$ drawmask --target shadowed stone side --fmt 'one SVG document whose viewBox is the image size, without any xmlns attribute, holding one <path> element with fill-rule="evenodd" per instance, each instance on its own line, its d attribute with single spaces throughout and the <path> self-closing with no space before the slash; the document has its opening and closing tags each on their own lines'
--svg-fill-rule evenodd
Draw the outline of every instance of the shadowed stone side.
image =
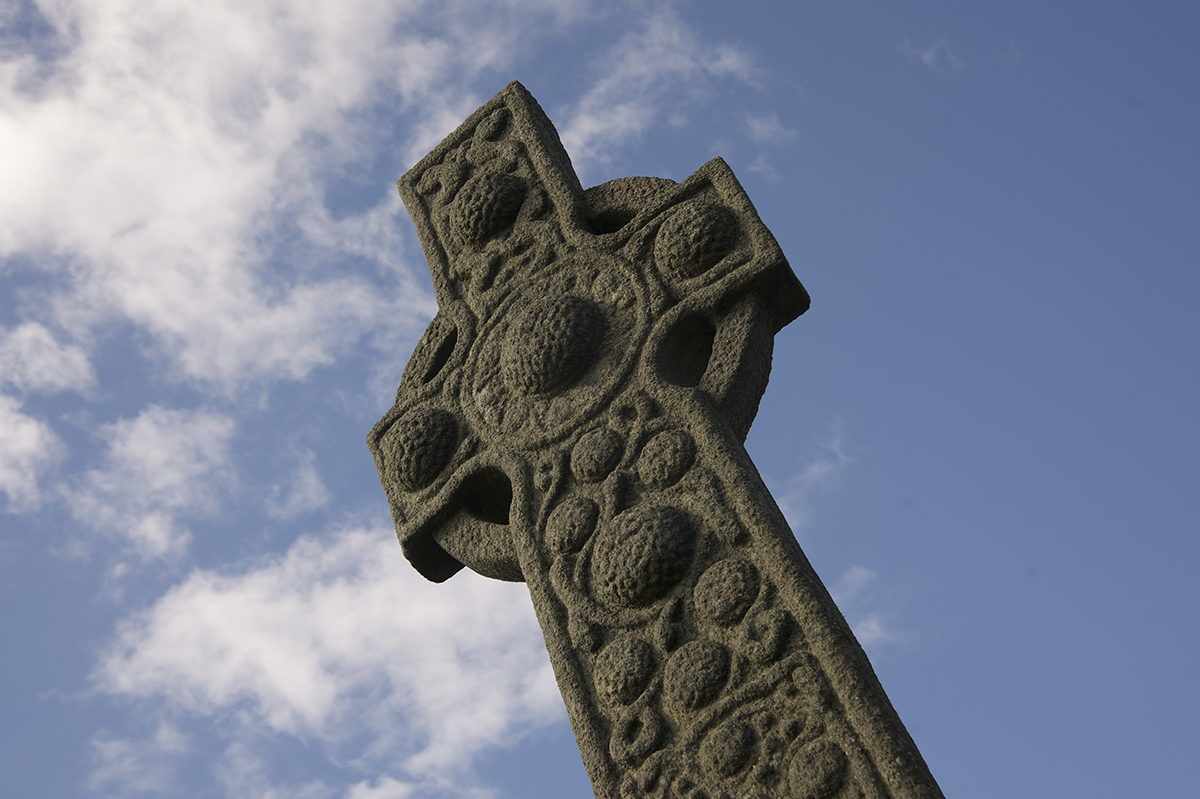
<svg viewBox="0 0 1200 799">
<path fill-rule="evenodd" d="M 439 309 L 404 372 L 395 405 L 367 436 L 405 555 L 426 578 L 443 582 L 465 565 L 488 577 L 527 582 L 585 766 L 599 799 L 934 799 L 942 795 L 843 618 L 806 559 L 742 446 L 769 378 L 774 333 L 808 308 L 809 298 L 727 165 L 715 158 L 682 183 L 656 178 L 623 178 L 583 191 L 552 125 L 528 92 L 515 81 L 467 120 L 398 182 L 431 268 Z"/>
</svg>

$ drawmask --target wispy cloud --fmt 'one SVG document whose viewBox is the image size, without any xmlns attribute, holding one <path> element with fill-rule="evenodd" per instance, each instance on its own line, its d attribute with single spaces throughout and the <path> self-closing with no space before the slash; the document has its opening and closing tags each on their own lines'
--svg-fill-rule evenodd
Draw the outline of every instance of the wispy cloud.
<svg viewBox="0 0 1200 799">
<path fill-rule="evenodd" d="M 82 391 L 94 384 L 95 376 L 86 354 L 80 346 L 60 343 L 41 323 L 28 322 L 11 329 L 0 328 L 0 386 L 18 394 L 53 393 L 71 390 Z M 8 512 L 26 512 L 39 509 L 42 498 L 42 476 L 62 458 L 66 448 L 47 422 L 23 412 L 24 403 L 16 397 L 0 394 L 0 491 L 6 495 Z"/>
<path fill-rule="evenodd" d="M 882 612 L 876 611 L 850 620 L 853 630 L 861 645 L 865 648 L 877 651 L 880 645 L 897 641 L 903 636 L 899 633 L 893 630 L 886 619 L 886 615 Z"/>
<path fill-rule="evenodd" d="M 362 101 L 376 75 L 367 56 L 377 44 L 383 49 L 395 15 L 383 3 L 353 2 L 334 13 L 333 4 L 147 3 L 101 0 L 57 5 L 50 19 L 64 53 L 37 72 L 30 57 L 8 61 L 0 75 L 0 149 L 23 154 L 0 165 L 1 254 L 37 254 L 40 268 L 56 272 L 60 280 L 50 308 L 59 321 L 81 338 L 98 322 L 125 318 L 146 329 L 184 375 L 230 385 L 249 377 L 294 378 L 331 359 L 331 353 L 365 329 L 382 304 L 361 278 L 312 275 L 299 263 L 267 280 L 259 268 L 281 245 L 269 233 L 292 220 L 313 217 L 316 142 L 342 142 L 350 138 L 345 112 Z M 319 148 L 325 166 L 337 158 L 337 148 Z M 310 262 L 329 256 L 319 250 Z"/>
<path fill-rule="evenodd" d="M 92 766 L 88 779 L 88 787 L 96 791 L 107 792 L 115 787 L 121 795 L 136 794 L 169 794 L 174 786 L 174 767 L 178 757 L 190 748 L 185 736 L 172 724 L 164 721 L 159 723 L 156 730 L 145 740 L 117 737 L 106 731 L 99 732 L 91 739 L 89 757 Z"/>
<path fill-rule="evenodd" d="M 77 485 L 63 492 L 76 519 L 119 541 L 143 561 L 177 557 L 185 550 L 190 536 L 180 519 L 183 515 L 211 512 L 221 492 L 233 486 L 234 478 L 229 445 L 234 432 L 234 420 L 214 412 L 173 410 L 152 405 L 136 417 L 103 426 L 97 434 L 107 445 L 102 467 L 87 471 Z"/>
<path fill-rule="evenodd" d="M 877 575 L 872 571 L 862 566 L 852 565 L 840 576 L 838 581 L 830 590 L 831 596 L 840 605 L 846 605 L 860 598 L 866 588 L 877 579 Z"/>
<path fill-rule="evenodd" d="M 62 456 L 65 449 L 60 440 L 47 423 L 22 412 L 22 403 L 15 398 L 0 394 L 0 491 L 6 495 L 7 503 L 6 509 L 10 512 L 26 512 L 35 510 L 40 506 L 42 498 L 41 478 Z"/>
<path fill-rule="evenodd" d="M 362 781 L 352 786 L 346 795 L 346 799 L 406 799 L 414 795 L 414 787 L 390 777 L 386 776 L 376 781 Z"/>
<path fill-rule="evenodd" d="M 927 45 L 914 45 L 908 37 L 904 37 L 902 44 L 897 49 L 911 62 L 920 63 L 935 72 L 947 72 L 954 71 L 964 68 L 965 64 L 950 48 L 945 38 L 941 37 L 931 44 Z"/>
<path fill-rule="evenodd" d="M 812 458 L 786 482 L 780 491 L 776 492 L 777 501 L 794 532 L 798 534 L 810 526 L 813 518 L 811 499 L 815 493 L 828 490 L 835 486 L 852 460 L 845 450 L 840 422 L 834 420 L 828 435 L 815 446 Z"/>
<path fill-rule="evenodd" d="M 793 128 L 789 128 L 782 124 L 776 112 L 760 115 L 747 115 L 745 126 L 750 141 L 762 148 L 779 148 L 793 144 L 799 139 L 799 131 Z M 760 151 L 749 165 L 749 170 L 761 175 L 770 182 L 777 182 L 781 177 L 765 151 Z"/>
<path fill-rule="evenodd" d="M 682 109 L 699 105 L 697 99 L 705 93 L 711 80 L 725 79 L 751 85 L 758 80 L 757 70 L 748 54 L 731 46 L 699 41 L 689 26 L 672 10 L 667 7 L 648 17 L 643 28 L 624 37 L 601 58 L 603 66 L 595 71 L 602 75 L 570 112 L 561 129 L 561 138 L 581 176 L 595 165 L 606 163 L 615 149 L 640 135 L 659 120 L 672 119 L 679 125 L 687 118 Z"/>
<path fill-rule="evenodd" d="M 415 786 L 423 796 L 471 788 L 470 763 L 485 748 L 511 745 L 525 731 L 562 719 L 562 708 L 526 588 L 464 575 L 445 586 L 428 583 L 406 564 L 390 530 L 350 529 L 324 539 L 302 538 L 284 556 L 229 574 L 197 570 L 145 612 L 127 621 L 98 665 L 94 676 L 98 689 L 114 696 L 148 702 L 154 713 L 198 716 L 232 744 L 268 746 L 271 736 L 293 736 L 312 742 L 332 760 L 343 760 L 342 749 L 367 734 L 372 743 L 354 756 L 360 775 L 345 786 L 356 797 L 408 796 Z M 245 778 L 252 751 L 242 748 L 239 762 L 225 765 Z"/>
<path fill-rule="evenodd" d="M 1011 67 L 1019 65 L 1023 59 L 1023 55 L 1013 39 L 1009 39 L 1008 44 L 1006 49 L 997 55 L 998 60 Z"/>
<path fill-rule="evenodd" d="M 321 479 L 315 465 L 315 455 L 310 449 L 296 456 L 297 464 L 290 478 L 291 482 L 286 490 L 280 485 L 275 486 L 267 503 L 267 512 L 274 517 L 288 519 L 324 506 L 330 501 L 331 494 Z"/>
<path fill-rule="evenodd" d="M 232 799 L 334 799 L 338 792 L 322 780 L 298 781 L 291 775 L 281 778 L 274 778 L 265 759 L 256 753 L 253 746 L 241 741 L 235 741 L 228 745 L 213 769 L 221 786 L 223 795 Z"/>
<path fill-rule="evenodd" d="M 807 464 L 794 474 L 777 494 L 777 500 L 794 532 L 798 534 L 812 525 L 813 519 L 812 501 L 815 494 L 831 490 L 839 484 L 853 459 L 847 454 L 840 422 L 836 420 L 831 424 L 829 434 L 815 446 L 813 455 Z M 861 565 L 853 564 L 846 568 L 830 588 L 830 594 L 852 627 L 860 643 L 867 648 L 876 648 L 882 644 L 897 640 L 901 636 L 889 626 L 887 611 L 879 609 L 877 599 L 871 590 L 878 580 L 877 573 Z"/>
<path fill-rule="evenodd" d="M 862 646 L 869 649 L 877 649 L 880 645 L 898 640 L 902 636 L 889 626 L 886 612 L 876 608 L 878 603 L 869 588 L 879 579 L 875 572 L 860 565 L 850 565 L 830 590 L 831 595 L 848 620 Z"/>
<path fill-rule="evenodd" d="M 0 329 L 0 384 L 7 384 L 19 391 L 32 392 L 54 392 L 86 389 L 94 383 L 95 376 L 86 354 L 80 346 L 60 343 L 43 325 L 30 321 L 9 330 Z"/>
<path fill-rule="evenodd" d="M 797 141 L 800 133 L 795 129 L 784 126 L 780 120 L 777 113 L 770 113 L 761 115 L 749 115 L 746 119 L 746 126 L 750 138 L 754 143 L 762 145 L 779 146 Z"/>
</svg>

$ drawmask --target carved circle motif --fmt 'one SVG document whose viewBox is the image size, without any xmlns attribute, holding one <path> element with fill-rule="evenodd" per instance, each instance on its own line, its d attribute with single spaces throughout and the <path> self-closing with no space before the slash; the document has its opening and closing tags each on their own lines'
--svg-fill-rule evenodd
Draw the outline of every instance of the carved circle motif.
<svg viewBox="0 0 1200 799">
<path fill-rule="evenodd" d="M 679 579 L 688 567 L 694 545 L 694 531 L 686 512 L 672 506 L 643 504 L 618 515 L 607 524 L 597 540 L 593 558 L 592 571 L 598 593 L 615 604 L 634 607 L 647 605 L 661 598 Z"/>
<path fill-rule="evenodd" d="M 584 434 L 572 449 L 571 458 L 571 470 L 579 481 L 586 483 L 595 483 L 601 481 L 610 474 L 620 461 L 623 450 L 623 441 L 615 431 L 605 427 L 596 429 Z"/>
<path fill-rule="evenodd" d="M 506 386 L 515 393 L 529 395 L 547 393 L 573 383 L 594 361 L 597 349 L 603 339 L 605 325 L 604 314 L 591 302 L 572 295 L 543 300 L 526 309 L 518 322 L 509 328 L 503 342 L 501 356 L 501 369 Z"/>
<path fill-rule="evenodd" d="M 655 659 L 652 647 L 640 638 L 626 637 L 614 641 L 601 652 L 595 661 L 594 682 L 598 693 L 610 704 L 627 705 L 641 695 L 654 673 Z"/>
<path fill-rule="evenodd" d="M 753 755 L 756 738 L 754 732 L 749 725 L 741 721 L 734 721 L 722 725 L 713 730 L 706 738 L 699 749 L 700 760 L 706 770 L 718 777 L 725 778 L 731 776 L 743 768 Z"/>
<path fill-rule="evenodd" d="M 457 447 L 457 424 L 454 416 L 445 410 L 434 408 L 414 408 L 396 420 L 380 440 L 380 450 L 388 467 L 403 490 L 413 491 L 426 486 L 445 468 Z"/>
<path fill-rule="evenodd" d="M 577 253 L 535 268 L 529 275 L 522 275 L 516 290 L 504 297 L 476 339 L 465 365 L 462 389 L 463 408 L 472 429 L 511 448 L 529 449 L 541 446 L 576 429 L 604 405 L 628 372 L 650 325 L 643 279 L 628 263 L 611 255 L 592 251 Z"/>
<path fill-rule="evenodd" d="M 657 749 L 664 736 L 666 729 L 662 720 L 652 707 L 635 705 L 625 710 L 614 726 L 610 743 L 609 751 L 614 760 L 628 767 L 636 767 Z"/>
<path fill-rule="evenodd" d="M 473 177 L 460 189 L 451 207 L 449 220 L 452 230 L 464 246 L 478 248 L 488 240 L 513 224 L 518 214 L 526 192 L 526 186 L 521 179 L 503 173 L 485 172 Z"/>
<path fill-rule="evenodd" d="M 723 626 L 729 626 L 738 622 L 755 600 L 760 585 L 757 571 L 751 563 L 740 559 L 727 559 L 716 563 L 707 569 L 697 582 L 694 592 L 694 600 L 697 613 L 703 618 Z"/>
<path fill-rule="evenodd" d="M 789 785 L 793 799 L 830 799 L 838 793 L 844 783 L 848 768 L 848 761 L 846 755 L 838 744 L 826 738 L 811 743 L 799 750 L 793 758 L 788 770 Z"/>
<path fill-rule="evenodd" d="M 656 261 L 664 273 L 683 279 L 696 277 L 716 265 L 735 245 L 738 237 L 738 222 L 733 213 L 723 206 L 701 201 L 690 201 L 679 206 L 663 224 L 656 237 L 654 252 Z"/>
<path fill-rule="evenodd" d="M 656 489 L 664 489 L 678 482 L 691 466 L 694 460 L 696 452 L 695 445 L 690 435 L 683 431 L 664 431 L 654 436 L 645 446 L 639 456 L 637 466 L 639 476 L 646 485 Z"/>
<path fill-rule="evenodd" d="M 679 648 L 667 663 L 664 670 L 664 689 L 668 697 L 679 706 L 688 710 L 694 710 L 709 704 L 718 696 L 725 684 L 729 674 L 730 661 L 728 650 L 719 643 L 696 639 Z"/>
<path fill-rule="evenodd" d="M 578 551 L 594 531 L 600 510 L 595 502 L 585 497 L 573 497 L 565 500 L 550 514 L 546 528 L 547 543 L 552 551 L 561 554 Z"/>
</svg>

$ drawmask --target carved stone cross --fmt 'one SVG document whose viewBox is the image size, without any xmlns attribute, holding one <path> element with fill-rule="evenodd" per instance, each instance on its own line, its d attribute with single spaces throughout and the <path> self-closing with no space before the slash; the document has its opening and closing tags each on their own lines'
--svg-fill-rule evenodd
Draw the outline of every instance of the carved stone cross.
<svg viewBox="0 0 1200 799">
<path fill-rule="evenodd" d="M 475 113 L 399 181 L 399 190 L 416 224 L 433 278 L 439 308 L 405 370 L 394 405 L 367 437 L 404 551 L 417 570 L 432 581 L 444 581 L 464 566 L 488 577 L 527 583 L 587 772 L 600 799 L 813 799 L 942 796 L 848 626 L 802 552 L 742 445 L 768 381 L 774 333 L 808 308 L 810 299 L 726 163 L 715 158 L 682 183 L 646 177 L 618 179 L 583 191 L 552 124 L 526 90 L 515 81 Z"/>
</svg>

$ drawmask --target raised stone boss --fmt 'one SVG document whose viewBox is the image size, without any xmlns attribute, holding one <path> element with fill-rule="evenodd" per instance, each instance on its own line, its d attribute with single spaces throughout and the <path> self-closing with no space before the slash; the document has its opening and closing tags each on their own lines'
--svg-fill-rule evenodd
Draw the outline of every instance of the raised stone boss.
<svg viewBox="0 0 1200 799">
<path fill-rule="evenodd" d="M 584 763 L 598 798 L 708 799 L 942 797 L 847 624 L 802 552 L 743 447 L 770 372 L 774 333 L 808 308 L 810 299 L 726 163 L 715 158 L 682 183 L 647 177 L 617 179 L 584 191 L 548 117 L 516 81 L 471 116 L 399 181 L 398 188 L 417 228 L 433 278 L 439 308 L 405 370 L 394 405 L 367 437 L 404 552 L 416 569 L 430 580 L 443 582 L 465 566 L 487 577 L 527 583 Z"/>
</svg>

